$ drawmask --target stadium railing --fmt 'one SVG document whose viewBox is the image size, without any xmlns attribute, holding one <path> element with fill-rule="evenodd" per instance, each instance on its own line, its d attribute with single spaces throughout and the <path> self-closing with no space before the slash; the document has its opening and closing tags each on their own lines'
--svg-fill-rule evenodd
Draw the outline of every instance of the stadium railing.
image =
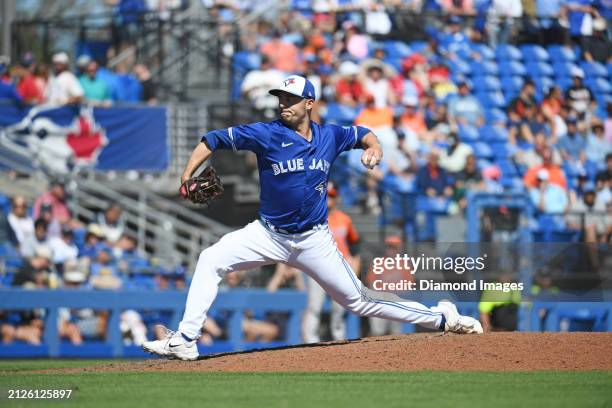
<svg viewBox="0 0 612 408">
<path fill-rule="evenodd" d="M 102 291 L 80 290 L 38 290 L 0 289 L 0 310 L 17 311 L 21 310 L 44 309 L 44 322 L 43 345 L 38 346 L 21 343 L 4 344 L 0 345 L 0 358 L 35 357 L 142 357 L 147 355 L 136 346 L 124 345 L 120 328 L 120 313 L 126 310 L 155 310 L 172 312 L 168 326 L 176 329 L 182 315 L 187 292 L 179 291 Z M 301 343 L 301 317 L 306 305 L 306 293 L 283 289 L 271 294 L 263 289 L 234 289 L 220 292 L 211 310 L 212 314 L 221 311 L 230 311 L 227 323 L 227 339 L 216 341 L 210 346 L 200 346 L 201 352 L 208 353 L 246 350 L 268 347 L 282 347 Z M 105 341 L 73 345 L 60 338 L 58 330 L 58 317 L 60 308 L 107 310 L 110 314 Z M 270 343 L 247 342 L 243 336 L 242 323 L 246 309 L 261 313 L 273 312 L 287 316 L 284 326 L 284 338 Z M 347 315 L 347 338 L 359 338 L 359 319 L 353 315 Z"/>
</svg>

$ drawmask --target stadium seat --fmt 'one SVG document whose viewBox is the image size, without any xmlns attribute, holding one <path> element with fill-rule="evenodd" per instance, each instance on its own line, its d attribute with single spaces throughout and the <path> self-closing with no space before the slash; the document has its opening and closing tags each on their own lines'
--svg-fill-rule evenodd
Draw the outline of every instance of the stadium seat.
<svg viewBox="0 0 612 408">
<path fill-rule="evenodd" d="M 358 113 L 357 109 L 344 105 L 336 103 L 329 103 L 326 108 L 325 113 L 322 115 L 325 119 L 326 123 L 328 123 L 346 126 L 353 124 L 354 121 Z"/>
<path fill-rule="evenodd" d="M 508 132 L 505 127 L 486 125 L 481 127 L 479 131 L 480 139 L 485 142 L 492 143 L 501 143 L 505 144 L 508 140 Z"/>
<path fill-rule="evenodd" d="M 608 94 L 612 93 L 612 87 L 607 79 L 598 77 L 587 77 L 584 82 L 585 85 L 590 88 L 593 93 L 602 94 Z"/>
<path fill-rule="evenodd" d="M 7 215 L 10 213 L 11 209 L 11 202 L 9 197 L 5 195 L 0 193 L 0 211 L 5 212 L 3 213 Z"/>
<path fill-rule="evenodd" d="M 504 95 L 500 92 L 479 92 L 475 94 L 475 96 L 483 106 L 499 108 L 505 108 L 506 104 Z"/>
<path fill-rule="evenodd" d="M 499 74 L 499 68 L 496 62 L 490 61 L 472 61 L 470 64 L 471 73 L 475 76 L 480 75 L 480 76 L 485 75 L 495 75 L 495 76 Z"/>
<path fill-rule="evenodd" d="M 519 92 L 524 83 L 524 79 L 520 76 L 501 76 L 501 84 L 502 90 L 507 91 L 515 92 Z"/>
<path fill-rule="evenodd" d="M 573 49 L 560 45 L 551 45 L 547 47 L 547 48 L 551 61 L 556 62 L 573 62 L 577 60 L 576 54 Z"/>
<path fill-rule="evenodd" d="M 527 72 L 526 68 L 521 62 L 512 60 L 514 61 L 503 61 L 499 63 L 499 73 L 503 76 L 525 76 Z"/>
<path fill-rule="evenodd" d="M 481 91 L 501 91 L 501 83 L 499 79 L 495 76 L 489 75 L 483 76 L 476 76 L 472 77 L 473 88 L 476 92 Z"/>
<path fill-rule="evenodd" d="M 540 76 L 553 76 L 554 72 L 552 66 L 546 62 L 538 61 L 530 61 L 525 64 L 527 71 L 528 75 L 533 77 Z"/>
<path fill-rule="evenodd" d="M 536 90 L 541 94 L 546 94 L 551 87 L 555 85 L 554 81 L 550 78 L 546 76 L 536 76 L 533 78 L 534 84 L 535 82 Z"/>
<path fill-rule="evenodd" d="M 520 50 L 515 46 L 508 44 L 501 44 L 496 47 L 495 52 L 495 56 L 498 61 L 518 60 L 522 60 L 522 55 Z"/>
<path fill-rule="evenodd" d="M 549 56 L 547 50 L 539 45 L 531 44 L 521 45 L 520 49 L 523 57 L 523 60 L 528 61 L 539 61 L 544 62 L 549 60 Z"/>
<path fill-rule="evenodd" d="M 470 48 L 475 52 L 479 54 L 483 59 L 488 60 L 492 60 L 495 58 L 495 54 L 493 50 L 487 45 L 482 43 L 470 43 Z"/>
<path fill-rule="evenodd" d="M 459 60 L 450 60 L 447 62 L 451 72 L 455 75 L 464 75 L 462 76 L 469 75 L 471 72 L 471 68 L 469 64 L 463 61 Z"/>
<path fill-rule="evenodd" d="M 556 77 L 555 80 L 557 86 L 563 91 L 567 90 L 572 84 L 572 79 L 569 77 Z"/>
<path fill-rule="evenodd" d="M 412 41 L 409 45 L 413 52 L 420 52 L 426 48 L 427 48 L 428 45 L 426 41 Z"/>
<path fill-rule="evenodd" d="M 388 40 L 383 43 L 383 47 L 388 57 L 393 58 L 403 58 L 408 56 L 412 54 L 412 51 L 409 45 L 404 42 L 400 41 L 392 40 Z"/>
<path fill-rule="evenodd" d="M 501 159 L 496 162 L 500 169 L 502 173 L 503 177 L 511 178 L 511 179 L 515 178 L 518 174 L 517 168 L 512 161 L 505 159 Z M 496 144 L 497 147 L 492 147 L 496 156 L 496 157 L 500 157 L 496 151 L 498 147 L 500 152 L 503 150 L 507 155 L 507 150 L 505 144 Z"/>
<path fill-rule="evenodd" d="M 473 149 L 474 147 L 474 153 L 477 158 L 491 159 L 494 156 L 492 148 L 487 144 L 482 142 L 479 142 L 474 144 Z"/>
<path fill-rule="evenodd" d="M 466 125 L 458 125 L 458 135 L 461 141 L 468 143 L 474 142 L 478 141 L 479 137 L 478 129 L 474 126 Z"/>
<path fill-rule="evenodd" d="M 593 77 L 608 77 L 608 72 L 605 66 L 599 62 L 595 61 L 590 62 L 586 61 L 583 61 L 579 64 L 584 71 L 586 78 Z"/>
<path fill-rule="evenodd" d="M 507 116 L 506 114 L 503 110 L 496 108 L 485 109 L 485 119 L 488 124 L 495 124 L 501 122 L 506 123 L 507 121 Z M 507 97 L 506 100 L 508 100 Z"/>
<path fill-rule="evenodd" d="M 572 72 L 579 67 L 572 62 L 554 62 L 552 65 L 555 77 L 564 77 L 571 78 Z"/>
</svg>

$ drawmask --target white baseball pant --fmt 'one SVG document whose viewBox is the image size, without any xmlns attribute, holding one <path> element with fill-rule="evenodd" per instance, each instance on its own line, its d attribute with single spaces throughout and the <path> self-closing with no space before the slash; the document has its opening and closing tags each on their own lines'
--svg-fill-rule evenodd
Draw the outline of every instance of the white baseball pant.
<svg viewBox="0 0 612 408">
<path fill-rule="evenodd" d="M 198 338 L 204 321 L 218 291 L 218 286 L 225 273 L 238 270 L 252 269 L 263 265 L 282 262 L 303 271 L 312 278 L 329 294 L 332 299 L 351 312 L 362 316 L 386 318 L 396 321 L 418 324 L 431 329 L 439 328 L 442 321 L 442 313 L 435 307 L 429 308 L 417 302 L 394 302 L 383 300 L 368 300 L 363 298 L 361 292 L 361 284 L 339 251 L 327 225 L 318 226 L 309 231 L 297 234 L 283 234 L 271 231 L 257 219 L 240 230 L 227 234 L 200 254 L 189 290 L 184 315 L 178 330 L 189 338 Z"/>
</svg>

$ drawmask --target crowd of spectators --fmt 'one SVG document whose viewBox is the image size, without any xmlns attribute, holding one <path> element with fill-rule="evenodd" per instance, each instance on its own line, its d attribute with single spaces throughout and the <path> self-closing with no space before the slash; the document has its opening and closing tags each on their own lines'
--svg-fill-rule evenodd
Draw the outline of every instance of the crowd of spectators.
<svg viewBox="0 0 612 408">
<path fill-rule="evenodd" d="M 102 66 L 88 55 L 79 55 L 73 71 L 69 55 L 65 52 L 58 52 L 52 56 L 51 67 L 44 61 L 36 61 L 29 52 L 18 62 L 12 65 L 7 57 L 0 57 L 0 100 L 6 99 L 22 107 L 36 105 L 59 106 L 84 103 L 96 106 L 107 106 L 124 103 L 142 103 L 153 104 L 157 103 L 156 86 L 146 65 L 139 63 L 134 65 L 132 72 L 124 72 L 114 71 Z"/>
<path fill-rule="evenodd" d="M 363 201 L 366 211 L 377 214 L 381 211 L 377 190 L 382 187 L 419 194 L 419 208 L 438 214 L 454 214 L 465 210 L 467 190 L 478 190 L 490 192 L 525 191 L 540 214 L 557 214 L 554 225 L 584 231 L 567 212 L 598 212 L 604 222 L 594 240 L 608 242 L 612 233 L 609 167 L 612 151 L 612 87 L 609 82 L 612 53 L 607 20 L 611 15 L 608 3 L 591 1 L 516 1 L 392 1 L 361 4 L 328 2 L 292 2 L 293 9 L 279 17 L 278 23 L 257 22 L 251 25 L 243 36 L 243 45 L 253 62 L 241 85 L 242 94 L 268 117 L 275 118 L 275 102 L 265 91 L 286 73 L 302 73 L 314 83 L 318 100 L 313 115 L 316 121 L 362 125 L 373 129 L 383 145 L 384 157 L 380 168 L 362 174 L 357 156 L 349 154 L 346 164 L 364 183 L 366 193 Z M 378 18 L 392 7 L 418 11 L 438 9 L 437 24 L 424 27 L 428 40 L 408 42 L 389 40 L 369 28 L 368 18 Z M 536 39 L 545 38 L 549 49 L 531 44 L 516 44 L 519 18 L 521 29 Z M 485 22 L 468 26 L 463 22 L 481 16 Z M 584 202 L 584 193 L 595 196 L 596 206 Z M 392 20 L 401 18 L 388 12 Z M 242 55 L 235 57 L 240 66 Z M 547 223 L 545 218 L 535 222 Z"/>
<path fill-rule="evenodd" d="M 50 183 L 50 188 L 30 204 L 23 196 L 13 196 L 7 212 L 1 211 L 3 274 L 0 279 L 0 286 L 55 289 L 59 288 L 111 290 L 140 288 L 165 290 L 172 288 L 184 289 L 185 285 L 185 270 L 181 267 L 169 268 L 158 265 L 138 250 L 137 239 L 126 229 L 122 207 L 112 202 L 90 223 L 84 224 L 72 216 L 64 184 L 60 181 L 55 180 Z M 80 344 L 85 340 L 105 339 L 109 311 L 86 309 L 60 309 L 59 336 L 74 344 Z M 42 333 L 41 311 L 26 312 L 0 311 L 3 343 L 20 340 L 39 345 Z M 146 328 L 139 312 L 127 310 L 121 314 L 121 326 L 127 340 L 139 344 L 146 339 Z"/>
</svg>

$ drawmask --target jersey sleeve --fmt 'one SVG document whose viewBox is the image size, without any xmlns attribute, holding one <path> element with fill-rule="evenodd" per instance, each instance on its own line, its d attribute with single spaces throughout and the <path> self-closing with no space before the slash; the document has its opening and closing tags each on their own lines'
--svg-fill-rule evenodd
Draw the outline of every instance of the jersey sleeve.
<svg viewBox="0 0 612 408">
<path fill-rule="evenodd" d="M 235 151 L 246 150 L 258 153 L 264 151 L 267 147 L 267 140 L 269 137 L 269 133 L 266 128 L 266 124 L 262 123 L 252 124 L 230 127 L 226 129 L 215 130 L 208 133 L 202 137 L 201 141 L 206 141 L 212 150 L 223 149 L 231 149 Z"/>
<path fill-rule="evenodd" d="M 363 138 L 366 134 L 370 133 L 370 129 L 360 126 L 355 125 L 346 127 L 334 126 L 336 142 L 336 149 L 338 153 L 349 150 L 357 148 L 363 148 L 361 142 Z"/>
</svg>

